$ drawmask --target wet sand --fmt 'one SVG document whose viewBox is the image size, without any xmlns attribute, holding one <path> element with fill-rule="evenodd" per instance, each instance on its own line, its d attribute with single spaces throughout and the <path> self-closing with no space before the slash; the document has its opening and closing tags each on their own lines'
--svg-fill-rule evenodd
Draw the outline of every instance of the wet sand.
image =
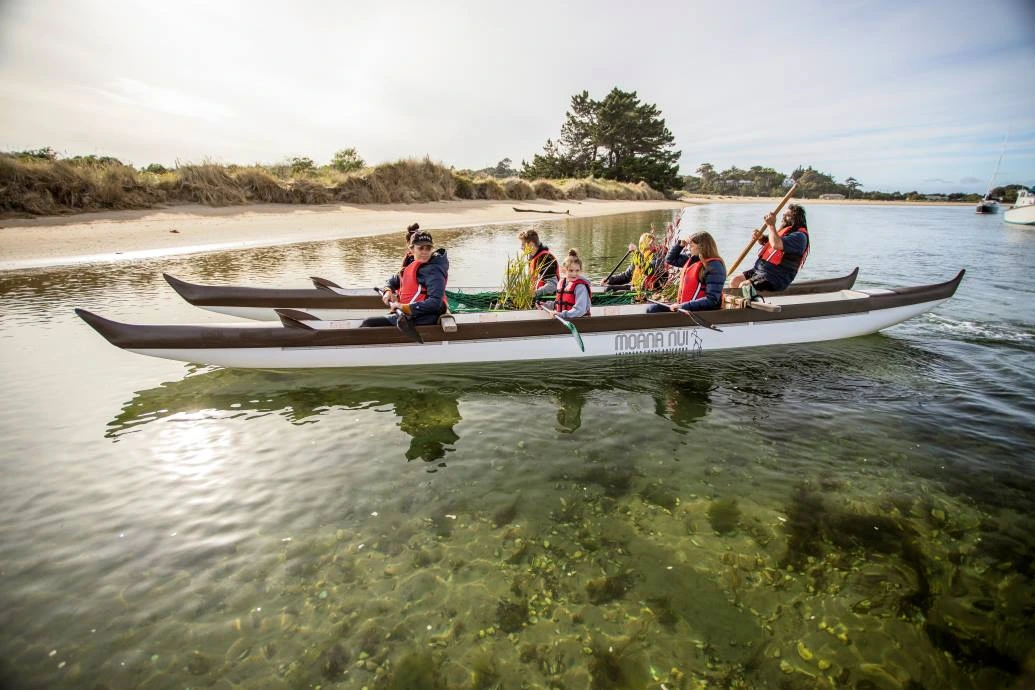
<svg viewBox="0 0 1035 690">
<path fill-rule="evenodd" d="M 588 199 L 581 201 L 460 201 L 383 205 L 332 205 L 306 206 L 269 204 L 215 208 L 198 205 L 186 205 L 157 209 L 79 214 L 71 216 L 0 220 L 0 270 L 4 270 L 153 257 L 366 236 L 403 231 L 413 221 L 430 230 L 496 223 L 528 222 L 571 217 L 581 218 L 684 207 L 687 201 L 615 201 Z M 540 212 L 516 212 L 514 208 L 535 209 Z"/>
</svg>

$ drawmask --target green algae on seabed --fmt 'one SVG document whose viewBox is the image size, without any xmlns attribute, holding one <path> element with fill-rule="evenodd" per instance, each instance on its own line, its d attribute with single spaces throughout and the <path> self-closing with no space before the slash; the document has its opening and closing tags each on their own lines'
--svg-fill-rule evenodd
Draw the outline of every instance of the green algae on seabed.
<svg viewBox="0 0 1035 690">
<path fill-rule="evenodd" d="M 243 571 L 250 580 L 200 597 L 223 605 L 199 607 L 190 649 L 158 647 L 158 673 L 140 678 L 140 687 L 211 684 L 223 679 L 243 686 L 275 679 L 287 687 L 450 688 L 585 687 L 589 688 L 822 687 L 1007 687 L 1022 666 L 1033 631 L 1032 583 L 1017 577 L 1014 564 L 1025 557 L 1024 538 L 1011 524 L 941 495 L 902 496 L 892 478 L 859 480 L 855 486 L 802 482 L 780 501 L 699 498 L 637 468 L 599 473 L 595 464 L 572 481 L 560 477 L 522 499 L 522 505 L 554 507 L 521 515 L 515 498 L 501 505 L 497 494 L 459 500 L 443 495 L 410 500 L 407 514 L 381 505 L 378 519 L 357 512 L 309 536 L 276 546 L 270 557 Z M 712 530 L 687 532 L 686 525 L 707 521 Z M 147 602 L 143 593 L 130 595 L 131 607 Z"/>
</svg>

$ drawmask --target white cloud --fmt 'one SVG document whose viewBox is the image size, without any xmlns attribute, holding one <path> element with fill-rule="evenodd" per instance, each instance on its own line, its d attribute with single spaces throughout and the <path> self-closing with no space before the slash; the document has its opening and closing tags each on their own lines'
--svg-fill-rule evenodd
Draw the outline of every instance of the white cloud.
<svg viewBox="0 0 1035 690">
<path fill-rule="evenodd" d="M 853 175 L 872 189 L 914 188 L 929 180 L 977 179 L 971 189 L 983 192 L 1006 132 L 1011 135 L 1000 178 L 1035 183 L 1035 95 L 1023 79 L 1035 63 L 1032 11 L 1023 0 L 992 0 L 979 9 L 964 1 L 805 3 L 789 13 L 784 6 L 758 0 L 739 3 L 673 2 L 644 5 L 618 0 L 525 3 L 394 0 L 377 3 L 239 1 L 155 3 L 138 0 L 8 0 L 0 16 L 0 147 L 49 145 L 61 150 L 82 146 L 122 158 L 160 162 L 209 158 L 237 162 L 271 161 L 304 154 L 325 162 L 335 150 L 354 145 L 369 162 L 426 155 L 459 167 L 483 167 L 506 157 L 530 160 L 548 138 L 556 138 L 572 95 L 586 88 L 597 99 L 613 87 L 636 90 L 642 99 L 658 105 L 676 139 L 685 173 L 708 161 L 717 167 L 763 165 L 787 171 L 806 163 L 842 179 Z M 995 23 L 996 31 L 974 31 L 975 21 Z"/>
</svg>

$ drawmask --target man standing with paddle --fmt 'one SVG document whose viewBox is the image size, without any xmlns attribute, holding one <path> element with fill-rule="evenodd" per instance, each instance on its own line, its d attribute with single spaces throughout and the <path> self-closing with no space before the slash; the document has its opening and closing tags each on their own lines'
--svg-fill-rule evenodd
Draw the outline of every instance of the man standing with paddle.
<svg viewBox="0 0 1035 690">
<path fill-rule="evenodd" d="M 776 292 L 784 290 L 790 285 L 807 258 L 809 250 L 809 238 L 805 210 L 797 204 L 789 204 L 781 220 L 782 226 L 778 231 L 775 225 L 775 212 L 768 213 L 764 218 L 765 232 L 755 231 L 754 238 L 761 246 L 754 267 L 732 279 L 731 287 L 737 288 L 749 281 L 758 292 L 763 290 Z"/>
</svg>

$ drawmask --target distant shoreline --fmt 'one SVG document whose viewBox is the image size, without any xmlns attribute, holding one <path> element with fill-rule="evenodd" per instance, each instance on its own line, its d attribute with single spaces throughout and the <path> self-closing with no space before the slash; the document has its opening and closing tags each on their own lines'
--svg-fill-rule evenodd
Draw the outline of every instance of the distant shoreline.
<svg viewBox="0 0 1035 690">
<path fill-rule="evenodd" d="M 409 204 L 317 205 L 273 204 L 215 207 L 192 204 L 174 205 L 158 209 L 92 212 L 75 215 L 0 219 L 0 271 L 118 261 L 380 235 L 403 231 L 413 221 L 430 230 L 500 223 L 516 223 L 565 218 L 584 218 L 654 210 L 677 209 L 690 204 L 776 204 L 778 199 L 766 197 L 693 196 L 672 200 L 637 201 L 621 200 L 543 200 L 515 201 L 457 200 Z M 841 200 L 797 199 L 802 205 L 970 206 L 970 202 Z M 543 213 L 515 213 L 514 207 L 539 210 Z"/>
<path fill-rule="evenodd" d="M 217 207 L 188 204 L 156 209 L 94 212 L 71 215 L 0 220 L 0 271 L 118 261 L 380 235 L 404 232 L 409 223 L 418 222 L 426 231 L 498 223 L 520 223 L 682 208 L 693 201 L 681 200 L 622 201 L 592 199 L 552 201 L 539 199 L 522 201 L 459 200 L 405 204 L 321 205 L 265 204 Z M 515 213 L 514 207 L 544 211 L 540 213 Z"/>
</svg>

